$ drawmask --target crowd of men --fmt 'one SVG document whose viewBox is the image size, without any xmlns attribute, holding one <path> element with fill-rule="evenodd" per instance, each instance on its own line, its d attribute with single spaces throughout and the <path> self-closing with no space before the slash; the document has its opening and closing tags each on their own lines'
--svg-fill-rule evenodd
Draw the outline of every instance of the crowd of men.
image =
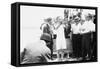
<svg viewBox="0 0 100 69">
<path fill-rule="evenodd" d="M 93 14 L 89 12 L 85 13 L 85 14 L 83 13 L 85 9 L 65 9 L 64 12 L 64 17 L 58 16 L 56 18 L 52 18 L 50 17 L 46 19 L 44 19 L 44 23 L 42 24 L 40 28 L 42 31 L 42 33 L 40 39 L 37 43 L 33 44 L 27 46 L 21 54 L 21 63 L 29 63 L 46 62 L 63 61 L 71 60 L 70 59 L 70 58 L 74 59 L 81 61 L 93 60 L 97 58 L 96 47 L 96 42 L 95 23 L 95 14 Z M 54 60 L 54 50 L 55 50 L 57 56 Z M 64 55 L 67 54 L 67 56 Z"/>
</svg>

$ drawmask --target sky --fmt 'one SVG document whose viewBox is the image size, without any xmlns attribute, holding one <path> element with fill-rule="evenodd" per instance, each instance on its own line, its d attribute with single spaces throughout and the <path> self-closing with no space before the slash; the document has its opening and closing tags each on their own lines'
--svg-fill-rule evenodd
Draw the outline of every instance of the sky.
<svg viewBox="0 0 100 69">
<path fill-rule="evenodd" d="M 54 7 L 56 8 L 52 7 L 43 7 L 29 6 L 21 6 L 21 11 L 20 9 L 21 14 L 21 18 L 20 21 L 21 19 L 20 26 L 21 24 L 21 29 L 20 34 L 21 32 L 20 36 L 21 34 L 21 43 L 20 41 L 21 46 L 19 47 L 21 47 L 21 51 L 22 51 L 24 47 L 30 43 L 34 43 L 36 41 L 40 38 L 41 32 L 40 28 L 41 24 L 45 21 L 43 20 L 49 17 L 56 18 L 58 16 L 62 16 L 63 18 L 64 14 L 63 15 L 64 11 L 65 8 L 58 8 Z"/>
</svg>

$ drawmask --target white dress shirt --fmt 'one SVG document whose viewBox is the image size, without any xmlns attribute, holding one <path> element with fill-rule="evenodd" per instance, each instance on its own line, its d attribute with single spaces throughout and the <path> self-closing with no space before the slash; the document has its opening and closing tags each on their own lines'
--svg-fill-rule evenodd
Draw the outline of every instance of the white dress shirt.
<svg viewBox="0 0 100 69">
<path fill-rule="evenodd" d="M 96 31 L 95 30 L 95 25 L 92 20 L 88 21 L 85 21 L 84 24 L 81 25 L 81 34 L 92 32 Z"/>
<path fill-rule="evenodd" d="M 80 29 L 81 25 L 79 22 L 78 24 L 74 23 L 75 24 L 71 24 L 71 30 L 73 33 L 74 34 L 79 34 L 80 33 Z"/>
</svg>

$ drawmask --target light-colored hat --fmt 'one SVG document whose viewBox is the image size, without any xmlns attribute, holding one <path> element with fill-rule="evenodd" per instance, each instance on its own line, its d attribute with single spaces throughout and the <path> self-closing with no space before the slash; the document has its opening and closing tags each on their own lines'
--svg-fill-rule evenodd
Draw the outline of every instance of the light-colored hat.
<svg viewBox="0 0 100 69">
<path fill-rule="evenodd" d="M 90 16 L 94 16 L 95 14 L 95 10 L 87 9 L 83 9 L 82 14 L 82 19 L 85 19 L 85 17 Z"/>
</svg>

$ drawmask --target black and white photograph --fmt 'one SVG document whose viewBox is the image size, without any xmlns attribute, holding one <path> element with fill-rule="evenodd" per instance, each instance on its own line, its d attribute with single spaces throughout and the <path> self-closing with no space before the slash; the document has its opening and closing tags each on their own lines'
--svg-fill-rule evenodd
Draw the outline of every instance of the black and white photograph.
<svg viewBox="0 0 100 69">
<path fill-rule="evenodd" d="M 65 63 L 74 62 L 88 62 L 97 61 L 97 20 L 97 14 L 95 9 L 78 7 L 75 8 L 75 7 L 54 7 L 50 6 L 46 7 L 44 6 L 20 5 L 20 52 L 19 50 L 20 54 L 20 64 L 29 64 L 34 63 L 32 64 L 39 63 L 52 63 L 67 62 Z"/>
</svg>

